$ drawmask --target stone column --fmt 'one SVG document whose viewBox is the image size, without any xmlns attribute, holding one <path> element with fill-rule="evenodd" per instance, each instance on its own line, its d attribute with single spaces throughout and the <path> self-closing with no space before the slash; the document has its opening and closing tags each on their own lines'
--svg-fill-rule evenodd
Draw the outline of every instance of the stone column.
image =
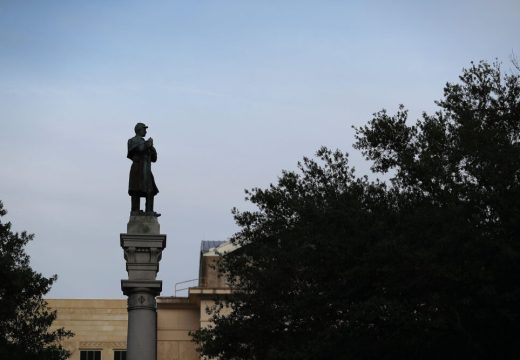
<svg viewBox="0 0 520 360">
<path fill-rule="evenodd" d="M 124 257 L 126 261 L 126 269 L 128 273 L 128 280 L 121 280 L 121 287 L 124 294 L 128 296 L 128 325 L 127 348 L 127 360 L 156 360 L 157 336 L 156 305 L 155 297 L 159 295 L 162 289 L 162 281 L 156 279 L 163 250 L 166 246 L 166 235 L 160 235 L 160 228 L 157 218 L 152 216 L 131 216 L 127 228 L 127 232 L 120 235 L 121 246 L 124 250 Z"/>
</svg>

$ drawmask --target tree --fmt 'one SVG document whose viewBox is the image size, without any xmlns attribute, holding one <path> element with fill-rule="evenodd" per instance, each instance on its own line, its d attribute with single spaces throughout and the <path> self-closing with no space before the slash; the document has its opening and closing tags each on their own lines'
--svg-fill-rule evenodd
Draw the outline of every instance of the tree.
<svg viewBox="0 0 520 360">
<path fill-rule="evenodd" d="M 373 163 L 372 171 L 385 174 L 389 181 L 370 181 L 365 177 L 357 177 L 348 164 L 348 157 L 340 152 L 321 148 L 316 159 L 305 158 L 296 171 L 284 171 L 275 186 L 247 191 L 249 201 L 257 206 L 257 211 L 233 212 L 241 230 L 230 239 L 241 248 L 222 257 L 218 270 L 227 277 L 235 292 L 210 310 L 214 326 L 193 333 L 203 355 L 224 359 L 470 359 L 515 359 L 520 357 L 520 149 L 520 80 L 517 74 L 502 74 L 499 64 L 481 62 L 463 70 L 459 83 L 446 85 L 436 113 L 424 115 L 412 125 L 408 124 L 407 110 L 401 105 L 396 114 L 391 116 L 384 110 L 377 113 L 367 125 L 356 129 L 356 147 Z M 223 310 L 227 307 L 233 309 L 228 316 Z"/>
<path fill-rule="evenodd" d="M 0 358 L 14 360 L 63 360 L 68 358 L 69 353 L 59 345 L 59 340 L 73 335 L 62 328 L 50 331 L 50 327 L 56 316 L 56 312 L 49 310 L 42 296 L 46 294 L 56 279 L 56 274 L 48 279 L 30 268 L 29 258 L 24 249 L 28 242 L 32 240 L 34 236 L 25 232 L 19 233 L 12 233 L 10 222 L 4 223 L 0 222 Z M 0 218 L 7 213 L 0 201 Z"/>
</svg>

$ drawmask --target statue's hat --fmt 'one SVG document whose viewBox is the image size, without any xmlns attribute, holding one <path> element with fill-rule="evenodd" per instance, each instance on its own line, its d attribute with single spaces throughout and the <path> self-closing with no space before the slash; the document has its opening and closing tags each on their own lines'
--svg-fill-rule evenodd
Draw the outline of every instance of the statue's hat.
<svg viewBox="0 0 520 360">
<path fill-rule="evenodd" d="M 137 131 L 137 129 L 141 128 L 145 128 L 145 129 L 149 127 L 147 126 L 143 123 L 137 123 L 135 126 L 134 130 Z"/>
</svg>

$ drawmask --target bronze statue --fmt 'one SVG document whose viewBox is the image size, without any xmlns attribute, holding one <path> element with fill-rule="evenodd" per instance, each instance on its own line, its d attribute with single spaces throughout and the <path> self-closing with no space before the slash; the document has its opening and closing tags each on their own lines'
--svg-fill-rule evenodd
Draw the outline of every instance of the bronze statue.
<svg viewBox="0 0 520 360">
<path fill-rule="evenodd" d="M 130 170 L 128 194 L 131 196 L 131 216 L 142 215 L 159 217 L 161 215 L 153 210 L 154 197 L 159 191 L 155 183 L 151 168 L 151 163 L 157 161 L 157 152 L 153 145 L 153 138 L 147 140 L 143 139 L 146 135 L 148 127 L 142 123 L 137 123 L 134 128 L 136 136 L 128 140 L 128 150 L 127 157 L 132 160 L 132 165 Z M 140 198 L 145 196 L 146 202 L 145 207 L 145 211 L 140 210 Z"/>
</svg>

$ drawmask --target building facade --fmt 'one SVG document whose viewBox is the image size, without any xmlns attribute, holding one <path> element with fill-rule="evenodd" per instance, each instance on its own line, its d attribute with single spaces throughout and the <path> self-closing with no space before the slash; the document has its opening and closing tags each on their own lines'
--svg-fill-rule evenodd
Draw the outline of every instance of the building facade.
<svg viewBox="0 0 520 360">
<path fill-rule="evenodd" d="M 56 327 L 63 327 L 74 332 L 75 336 L 63 341 L 62 345 L 71 352 L 70 360 L 85 360 L 116 359 L 121 358 L 126 348 L 127 324 L 127 317 L 126 300 L 120 299 L 47 299 L 48 305 L 57 311 L 57 318 L 52 325 Z"/>
</svg>

